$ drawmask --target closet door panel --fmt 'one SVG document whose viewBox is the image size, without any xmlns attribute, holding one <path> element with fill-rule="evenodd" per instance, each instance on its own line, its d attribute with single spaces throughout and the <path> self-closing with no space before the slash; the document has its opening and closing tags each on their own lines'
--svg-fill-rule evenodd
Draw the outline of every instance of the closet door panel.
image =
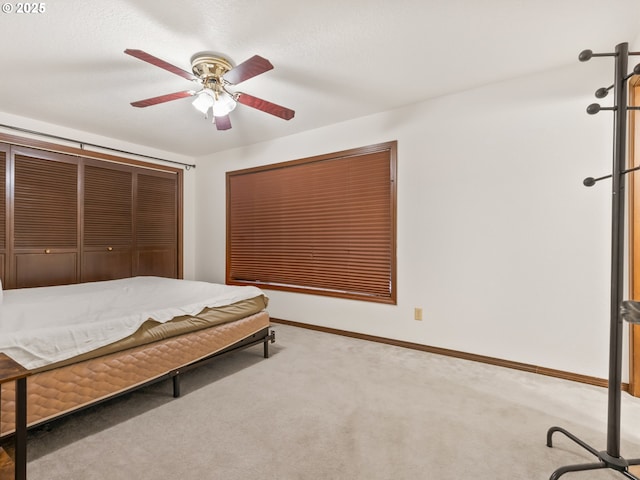
<svg viewBox="0 0 640 480">
<path fill-rule="evenodd" d="M 87 162 L 84 169 L 84 208 L 83 261 L 81 278 L 83 282 L 123 278 L 132 276 L 133 270 L 133 229 L 132 184 L 133 174 L 131 168 Z"/>
<path fill-rule="evenodd" d="M 137 275 L 162 276 L 162 277 L 177 278 L 176 261 L 176 253 L 175 249 L 169 249 L 165 248 L 159 249 L 139 249 L 137 255 Z"/>
<path fill-rule="evenodd" d="M 177 196 L 177 176 L 158 172 L 149 173 L 137 173 L 136 178 L 136 214 L 135 218 L 136 234 L 136 254 L 135 271 L 136 275 L 152 275 L 177 278 L 178 274 L 177 261 L 177 249 L 178 241 L 177 218 L 178 209 Z"/>
<path fill-rule="evenodd" d="M 122 249 L 116 247 L 111 250 L 85 250 L 83 254 L 82 282 L 88 282 L 106 280 L 111 280 L 123 278 L 127 278 L 132 276 L 132 253 L 130 248 Z"/>
<path fill-rule="evenodd" d="M 52 252 L 48 254 L 34 253 L 20 253 L 15 255 L 16 271 L 16 288 L 21 288 L 47 286 L 77 283 L 77 254 L 74 252 Z"/>
<path fill-rule="evenodd" d="M 78 249 L 79 238 L 78 215 L 78 162 L 76 158 L 36 151 L 16 149 L 14 157 L 13 247 L 13 277 L 17 288 L 75 283 L 79 280 Z"/>
</svg>

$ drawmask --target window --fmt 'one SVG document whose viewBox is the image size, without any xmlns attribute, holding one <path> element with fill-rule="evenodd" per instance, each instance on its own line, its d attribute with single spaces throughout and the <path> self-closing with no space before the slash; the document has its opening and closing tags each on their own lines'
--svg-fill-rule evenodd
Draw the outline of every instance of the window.
<svg viewBox="0 0 640 480">
<path fill-rule="evenodd" d="M 227 283 L 372 301 L 396 304 L 395 244 L 396 228 L 396 141 L 341 152 L 227 173 Z"/>
</svg>

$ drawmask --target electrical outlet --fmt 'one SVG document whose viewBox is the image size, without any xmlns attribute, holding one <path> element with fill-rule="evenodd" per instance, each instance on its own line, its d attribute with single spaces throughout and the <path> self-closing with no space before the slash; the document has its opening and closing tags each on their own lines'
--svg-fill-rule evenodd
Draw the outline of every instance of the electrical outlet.
<svg viewBox="0 0 640 480">
<path fill-rule="evenodd" d="M 418 307 L 414 308 L 414 319 L 420 321 L 423 319 L 423 313 L 422 308 Z"/>
</svg>

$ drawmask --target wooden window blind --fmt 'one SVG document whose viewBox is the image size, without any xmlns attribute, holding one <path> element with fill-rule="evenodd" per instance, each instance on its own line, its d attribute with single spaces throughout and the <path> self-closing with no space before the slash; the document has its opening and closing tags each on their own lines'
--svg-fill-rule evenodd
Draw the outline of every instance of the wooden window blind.
<svg viewBox="0 0 640 480">
<path fill-rule="evenodd" d="M 261 287 L 389 303 L 396 303 L 395 261 L 396 141 L 362 148 L 267 166 L 227 173 L 227 284 L 253 284 Z"/>
</svg>

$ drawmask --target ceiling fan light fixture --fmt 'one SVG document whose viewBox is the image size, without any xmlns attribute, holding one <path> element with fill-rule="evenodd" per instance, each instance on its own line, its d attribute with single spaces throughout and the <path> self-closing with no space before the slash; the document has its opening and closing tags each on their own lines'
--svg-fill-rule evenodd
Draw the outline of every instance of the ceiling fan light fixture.
<svg viewBox="0 0 640 480">
<path fill-rule="evenodd" d="M 214 117 L 220 117 L 228 115 L 232 111 L 236 108 L 237 103 L 231 94 L 225 91 L 218 92 L 217 98 L 212 107 Z"/>
<path fill-rule="evenodd" d="M 227 85 L 233 86 L 270 70 L 274 67 L 267 59 L 256 55 L 237 65 L 213 52 L 199 52 L 191 57 L 192 73 L 182 69 L 144 51 L 135 49 L 126 49 L 125 53 L 150 64 L 197 83 L 203 88 L 199 91 L 187 90 L 131 102 L 132 107 L 147 107 L 188 97 L 194 97 L 192 105 L 207 118 L 211 108 L 213 120 L 218 130 L 227 130 L 231 128 L 229 113 L 233 111 L 239 102 L 246 106 L 259 110 L 286 120 L 292 119 L 295 114 L 293 110 L 241 92 L 234 93 L 226 90 Z"/>
<path fill-rule="evenodd" d="M 197 93 L 195 100 L 191 103 L 196 109 L 205 115 L 207 115 L 208 111 L 215 103 L 214 94 L 210 89 L 204 89 Z"/>
</svg>

